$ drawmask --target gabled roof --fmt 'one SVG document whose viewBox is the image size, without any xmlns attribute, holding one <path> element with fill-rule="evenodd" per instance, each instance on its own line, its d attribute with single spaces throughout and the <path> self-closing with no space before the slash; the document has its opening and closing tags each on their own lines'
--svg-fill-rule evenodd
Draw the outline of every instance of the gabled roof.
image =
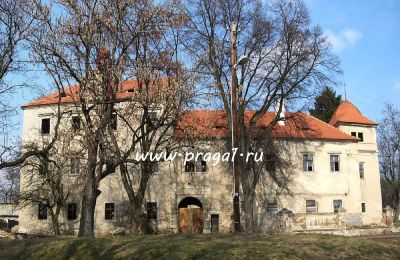
<svg viewBox="0 0 400 260">
<path fill-rule="evenodd" d="M 63 103 L 72 103 L 79 102 L 79 90 L 80 92 L 79 86 L 76 84 L 68 87 L 64 89 L 64 92 L 60 99 L 60 92 L 58 91 L 52 93 L 48 95 L 41 97 L 21 106 L 22 109 L 29 107 L 58 104 L 58 102 Z M 122 84 L 121 91 L 117 91 L 117 100 L 123 100 L 131 97 L 134 95 L 134 91 L 140 89 L 140 87 L 137 80 L 126 80 L 121 83 Z M 167 78 L 163 77 L 157 82 L 150 83 L 151 88 L 156 88 L 158 83 L 163 84 L 161 85 L 167 84 Z M 145 84 L 141 83 L 142 87 Z"/>
<path fill-rule="evenodd" d="M 377 123 L 371 120 L 366 117 L 350 102 L 346 100 L 345 99 L 338 107 L 334 113 L 329 123 L 331 125 L 336 126 L 337 124 L 344 123 L 358 124 L 367 125 L 378 125 Z"/>
<path fill-rule="evenodd" d="M 276 125 L 272 131 L 272 136 L 279 138 L 308 139 L 330 140 L 345 141 L 358 141 L 358 139 L 341 131 L 338 129 L 308 114 L 298 112 L 294 113 L 287 112 L 285 115 L 286 120 L 284 125 Z M 229 129 L 227 116 L 223 110 L 192 110 L 184 114 L 179 121 L 177 126 L 175 129 L 175 135 L 180 136 L 186 136 L 184 135 L 206 138 L 223 138 L 228 136 Z M 255 128 L 264 128 L 268 126 L 273 119 L 274 121 L 276 114 L 273 112 L 267 112 L 259 121 Z M 253 115 L 255 111 L 245 111 L 245 123 L 248 127 L 250 119 Z"/>
</svg>

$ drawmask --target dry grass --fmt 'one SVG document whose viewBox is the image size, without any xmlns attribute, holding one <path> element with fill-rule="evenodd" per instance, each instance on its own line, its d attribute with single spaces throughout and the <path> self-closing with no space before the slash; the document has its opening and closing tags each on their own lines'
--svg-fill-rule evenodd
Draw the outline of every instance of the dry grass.
<svg viewBox="0 0 400 260">
<path fill-rule="evenodd" d="M 294 235 L 288 234 L 260 234 L 246 235 L 241 235 L 160 235 L 133 237 L 106 237 L 93 239 L 55 238 L 19 240 L 10 240 L 0 239 L 0 259 L 96 259 L 120 259 L 124 258 L 133 259 L 356 259 L 400 259 L 400 250 L 398 246 L 360 238 L 353 238 L 329 235 L 301 234 Z"/>
</svg>

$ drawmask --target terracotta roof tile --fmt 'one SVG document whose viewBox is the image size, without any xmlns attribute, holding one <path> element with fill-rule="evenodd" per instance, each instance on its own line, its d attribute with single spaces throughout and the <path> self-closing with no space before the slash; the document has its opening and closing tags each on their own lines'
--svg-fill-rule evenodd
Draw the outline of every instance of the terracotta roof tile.
<svg viewBox="0 0 400 260">
<path fill-rule="evenodd" d="M 285 125 L 276 125 L 272 131 L 272 136 L 280 138 L 322 139 L 350 141 L 358 141 L 358 139 L 341 131 L 334 127 L 316 118 L 304 113 L 293 113 L 287 112 L 285 115 Z M 207 138 L 209 137 L 218 138 L 222 138 L 228 136 L 228 121 L 225 113 L 221 110 L 193 110 L 184 114 L 179 121 L 175 131 L 175 135 L 180 136 L 191 136 Z M 267 112 L 259 121 L 256 127 L 267 127 L 271 121 L 275 118 L 275 112 Z M 246 120 L 245 124 L 248 125 L 251 117 L 254 113 L 254 111 L 246 111 L 245 114 Z"/>
<path fill-rule="evenodd" d="M 65 96 L 64 94 L 60 100 L 59 95 L 61 94 L 57 91 L 51 94 L 41 97 L 21 106 L 22 109 L 29 107 L 45 105 L 49 105 L 56 104 L 60 101 L 60 103 L 72 103 L 79 102 L 79 85 L 75 84 L 64 89 Z M 138 89 L 138 84 L 137 80 L 127 80 L 122 83 L 122 91 L 117 92 L 117 99 L 120 100 L 126 99 L 132 97 L 134 92 L 133 90 Z M 166 84 L 167 78 L 161 78 L 161 84 Z"/>
<path fill-rule="evenodd" d="M 362 114 L 352 103 L 346 100 L 341 103 L 336 110 L 331 119 L 329 123 L 331 125 L 336 126 L 337 124 L 344 123 L 362 124 L 365 125 L 378 125 L 377 123 L 369 119 L 363 115 Z"/>
</svg>

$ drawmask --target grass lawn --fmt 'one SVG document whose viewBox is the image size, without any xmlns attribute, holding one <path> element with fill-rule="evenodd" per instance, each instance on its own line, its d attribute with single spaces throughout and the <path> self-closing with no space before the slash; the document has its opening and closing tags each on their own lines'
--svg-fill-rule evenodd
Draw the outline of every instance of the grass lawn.
<svg viewBox="0 0 400 260">
<path fill-rule="evenodd" d="M 127 258 L 132 259 L 245 259 L 354 259 L 400 259 L 400 246 L 388 244 L 356 237 L 345 237 L 329 235 L 303 234 L 259 234 L 247 235 L 159 235 L 132 237 L 105 237 L 93 239 L 52 238 L 17 240 L 0 239 L 0 259 L 115 259 Z"/>
</svg>

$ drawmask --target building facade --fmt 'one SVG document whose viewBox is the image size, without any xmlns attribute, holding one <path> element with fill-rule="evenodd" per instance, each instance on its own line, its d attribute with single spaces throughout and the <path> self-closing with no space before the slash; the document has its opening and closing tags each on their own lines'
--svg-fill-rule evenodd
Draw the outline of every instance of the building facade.
<svg viewBox="0 0 400 260">
<path fill-rule="evenodd" d="M 286 147 L 284 157 L 290 160 L 292 175 L 290 185 L 290 193 L 281 193 L 274 189 L 258 187 L 255 209 L 256 227 L 261 230 L 268 230 L 282 225 L 278 220 L 281 212 L 290 212 L 290 222 L 286 228 L 293 230 L 316 229 L 334 229 L 352 226 L 380 225 L 382 216 L 381 196 L 376 135 L 377 124 L 367 118 L 349 101 L 344 101 L 338 108 L 329 124 L 323 122 L 307 114 L 297 113 L 304 123 L 300 129 L 294 124 L 290 113 L 286 113 L 286 121 L 278 125 L 276 130 L 277 142 Z M 143 208 L 144 216 L 154 232 L 232 232 L 232 204 L 233 178 L 227 162 L 221 162 L 217 164 L 200 159 L 184 164 L 184 159 L 178 156 L 174 161 L 158 162 L 156 171 L 151 178 L 148 184 Z M 95 229 L 97 233 L 108 233 L 119 227 L 125 227 L 129 221 L 128 199 L 118 170 L 100 181 L 101 193 L 97 200 L 95 215 Z M 181 127 L 194 127 L 202 141 L 200 152 L 216 151 L 218 147 L 223 147 L 224 129 L 219 125 L 226 124 L 221 118 L 221 111 L 190 111 Z M 46 101 L 46 97 L 23 106 L 24 115 L 23 126 L 23 140 L 25 144 L 38 139 L 44 132 L 51 135 L 55 122 L 55 103 Z M 45 207 L 34 203 L 21 209 L 19 215 L 19 232 L 30 233 L 44 233 L 51 232 L 51 220 Z M 60 216 L 61 229 L 65 232 L 77 232 L 79 225 L 80 198 L 72 194 Z M 27 177 L 30 172 L 27 168 L 21 172 L 21 191 L 29 189 L 31 179 Z M 69 167 L 71 174 L 66 173 L 64 183 L 76 183 L 78 167 Z M 266 114 L 266 122 L 275 115 L 273 111 Z M 67 108 L 71 102 L 66 101 L 61 104 Z M 71 122 L 70 115 L 64 122 Z"/>
</svg>

